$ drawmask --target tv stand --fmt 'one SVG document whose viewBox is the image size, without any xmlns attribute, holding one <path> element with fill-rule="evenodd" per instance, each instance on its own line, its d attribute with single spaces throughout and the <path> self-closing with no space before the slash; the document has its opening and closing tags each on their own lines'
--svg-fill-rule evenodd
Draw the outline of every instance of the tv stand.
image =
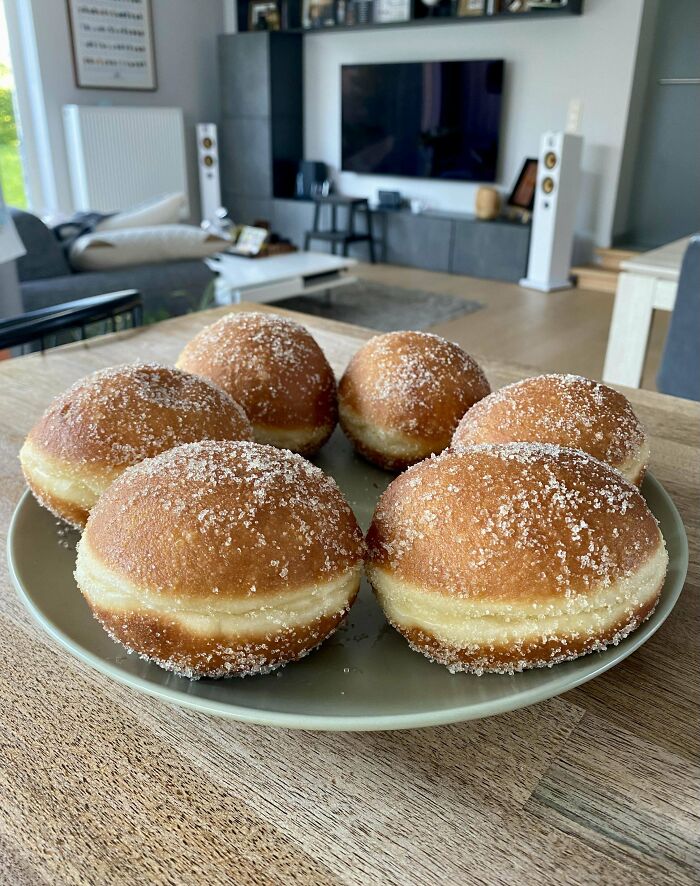
<svg viewBox="0 0 700 886">
<path fill-rule="evenodd" d="M 378 260 L 385 263 L 517 283 L 526 274 L 531 225 L 503 218 L 485 222 L 470 214 L 430 211 L 416 214 L 407 209 L 376 210 L 372 211 Z M 296 199 L 273 199 L 263 200 L 239 198 L 232 195 L 227 205 L 235 222 L 250 223 L 258 218 L 268 219 L 273 228 L 299 247 L 303 247 L 305 233 L 313 224 L 314 205 L 312 201 Z M 350 253 L 364 260 L 363 243 Z"/>
</svg>

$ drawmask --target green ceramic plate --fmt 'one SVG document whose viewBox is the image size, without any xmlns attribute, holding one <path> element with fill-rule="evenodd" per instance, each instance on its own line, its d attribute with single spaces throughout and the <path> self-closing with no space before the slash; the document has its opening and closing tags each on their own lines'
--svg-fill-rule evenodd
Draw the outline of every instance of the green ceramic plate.
<svg viewBox="0 0 700 886">
<path fill-rule="evenodd" d="M 567 691 L 607 670 L 639 648 L 668 617 L 682 590 L 688 559 L 686 534 L 677 510 L 662 486 L 649 475 L 642 490 L 662 529 L 670 553 L 670 567 L 660 602 L 651 619 L 617 647 L 547 669 L 535 670 L 512 676 L 450 674 L 446 669 L 411 651 L 405 641 L 387 625 L 366 583 L 345 625 L 314 654 L 269 676 L 192 681 L 174 675 L 127 653 L 110 639 L 94 619 L 75 584 L 73 574 L 77 534 L 62 527 L 26 493 L 17 506 L 8 534 L 9 571 L 22 599 L 41 625 L 73 654 L 105 674 L 136 689 L 182 705 L 244 721 L 280 727 L 323 730 L 381 730 L 423 727 L 485 717 L 525 706 Z M 364 529 L 368 524 L 378 497 L 393 477 L 355 457 L 343 435 L 337 432 L 315 462 L 338 480 Z"/>
</svg>

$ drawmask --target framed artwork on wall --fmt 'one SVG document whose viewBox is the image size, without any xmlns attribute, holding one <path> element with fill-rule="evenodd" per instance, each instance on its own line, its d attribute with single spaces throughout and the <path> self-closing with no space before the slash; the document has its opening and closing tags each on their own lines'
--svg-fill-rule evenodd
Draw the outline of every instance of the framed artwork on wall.
<svg viewBox="0 0 700 886">
<path fill-rule="evenodd" d="M 536 158 L 527 158 L 524 162 L 515 184 L 507 200 L 507 205 L 511 207 L 529 212 L 533 210 L 537 176 L 537 170 L 538 162 Z"/>
<path fill-rule="evenodd" d="M 156 91 L 157 87 L 151 0 L 66 0 L 71 39 L 76 86 L 86 88 Z"/>
</svg>

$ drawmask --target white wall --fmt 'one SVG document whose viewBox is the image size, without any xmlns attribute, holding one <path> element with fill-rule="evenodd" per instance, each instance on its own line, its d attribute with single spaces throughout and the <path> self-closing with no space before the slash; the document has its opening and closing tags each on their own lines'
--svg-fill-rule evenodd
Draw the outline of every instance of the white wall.
<svg viewBox="0 0 700 886">
<path fill-rule="evenodd" d="M 224 31 L 223 0 L 153 0 L 154 33 L 158 88 L 154 93 L 90 89 L 78 89 L 75 85 L 66 4 L 61 0 L 31 0 L 51 152 L 55 172 L 58 209 L 64 212 L 73 211 L 62 121 L 62 106 L 68 103 L 182 107 L 185 117 L 190 200 L 193 214 L 198 216 L 199 198 L 194 125 L 200 121 L 217 121 L 219 114 L 219 96 L 216 39 Z"/>
<path fill-rule="evenodd" d="M 337 170 L 340 164 L 340 68 L 342 64 L 417 60 L 503 58 L 506 62 L 501 146 L 496 187 L 509 192 L 525 156 L 536 156 L 540 134 L 547 129 L 564 129 L 569 99 L 577 98 L 582 101 L 581 131 L 585 140 L 582 187 L 577 223 L 580 258 L 591 244 L 609 246 L 642 11 L 644 0 L 584 0 L 584 15 L 570 18 L 458 24 L 419 28 L 310 35 L 305 38 L 305 157 L 326 162 Z M 339 188 L 346 194 L 371 197 L 378 188 L 397 189 L 410 198 L 424 199 L 434 209 L 472 212 L 477 184 L 343 174 L 339 175 Z"/>
</svg>

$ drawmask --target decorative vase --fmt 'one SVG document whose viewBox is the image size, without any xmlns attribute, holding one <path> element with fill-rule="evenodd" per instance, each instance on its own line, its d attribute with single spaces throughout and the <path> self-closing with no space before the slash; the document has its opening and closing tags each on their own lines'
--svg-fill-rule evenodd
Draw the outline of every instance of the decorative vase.
<svg viewBox="0 0 700 886">
<path fill-rule="evenodd" d="M 490 220 L 498 217 L 500 210 L 501 200 L 499 192 L 495 188 L 489 187 L 481 187 L 477 190 L 475 205 L 475 214 L 479 219 Z"/>
</svg>

